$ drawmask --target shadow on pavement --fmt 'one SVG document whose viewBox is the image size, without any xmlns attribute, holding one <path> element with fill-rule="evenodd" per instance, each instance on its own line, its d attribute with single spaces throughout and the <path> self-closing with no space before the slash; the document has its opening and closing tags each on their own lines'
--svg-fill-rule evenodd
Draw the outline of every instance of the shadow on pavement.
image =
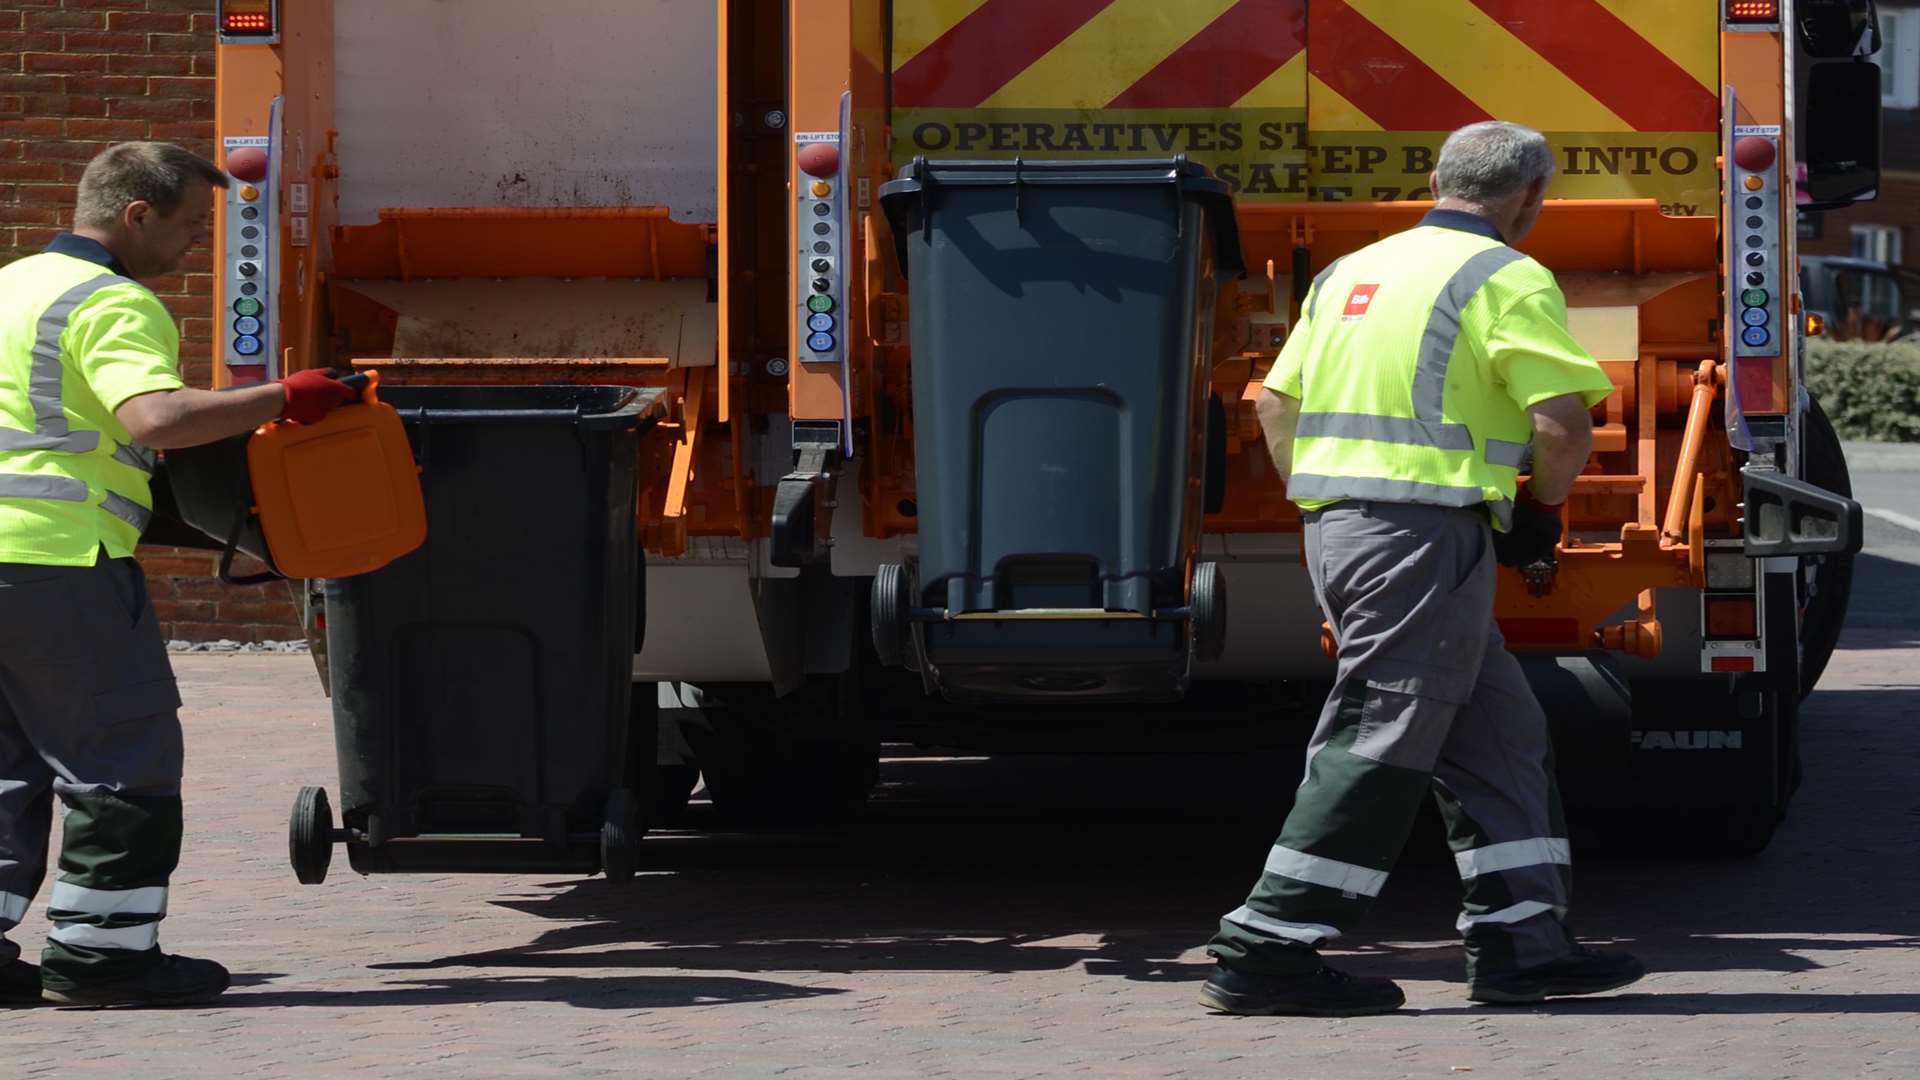
<svg viewBox="0 0 1920 1080">
<path fill-rule="evenodd" d="M 1847 633 L 1842 642 L 1844 649 L 1876 649 L 1910 647 L 1920 638 L 1920 609 L 1914 601 L 1920 597 L 1920 565 L 1863 552 L 1856 557 L 1853 584 L 1850 591 L 1847 615 Z"/>
<path fill-rule="evenodd" d="M 801 996 L 821 991 L 752 980 L 690 976 L 603 978 L 568 973 L 612 968 L 775 973 L 1085 971 L 1089 977 L 1160 983 L 1201 980 L 1211 968 L 1200 950 L 1221 913 L 1239 904 L 1258 870 L 1300 769 L 1297 755 L 1281 753 L 1114 762 L 1109 759 L 902 759 L 885 767 L 882 796 L 858 824 L 838 831 L 773 834 L 666 834 L 645 842 L 642 876 L 628 886 L 568 881 L 560 893 L 498 902 L 554 922 L 529 944 L 375 967 L 381 971 L 526 970 L 530 976 L 438 981 L 369 994 L 247 993 L 247 1004 L 411 1003 L 533 997 L 610 1007 Z M 1635 950 L 1654 971 L 1808 973 L 1824 967 L 1822 953 L 1920 948 L 1920 860 L 1912 859 L 1912 829 L 1920 817 L 1920 726 L 1910 723 L 1911 690 L 1843 690 L 1818 692 L 1804 709 L 1806 781 L 1792 814 L 1767 851 L 1748 860 L 1614 855 L 1577 861 L 1574 922 L 1582 939 Z M 1362 933 L 1327 952 L 1358 973 L 1455 984 L 1465 977 L 1452 923 L 1459 884 L 1437 832 L 1419 829 Z M 1734 994 L 1641 994 L 1553 1004 L 1552 1010 L 1623 1013 L 1899 1012 L 1920 1009 L 1920 994 Z M 1142 785 L 1139 769 L 1158 770 L 1158 784 Z"/>
<path fill-rule="evenodd" d="M 211 1008 L 425 1006 L 518 1001 L 561 1003 L 581 1008 L 644 1009 L 769 1002 L 840 994 L 846 991 L 830 988 L 807 987 L 750 978 L 652 975 L 587 978 L 560 975 L 404 980 L 376 990 L 352 991 L 282 989 L 230 992 Z"/>
<path fill-rule="evenodd" d="M 1868 994 L 1783 994 L 1733 993 L 1663 995 L 1642 993 L 1625 993 L 1608 997 L 1557 999 L 1534 1006 L 1479 1006 L 1410 1010 L 1424 1016 L 1471 1015 L 1483 1016 L 1529 1012 L 1563 1015 L 1674 1015 L 1679 1016 L 1761 1014 L 1894 1014 L 1920 1011 L 1920 994 L 1898 993 Z"/>
</svg>

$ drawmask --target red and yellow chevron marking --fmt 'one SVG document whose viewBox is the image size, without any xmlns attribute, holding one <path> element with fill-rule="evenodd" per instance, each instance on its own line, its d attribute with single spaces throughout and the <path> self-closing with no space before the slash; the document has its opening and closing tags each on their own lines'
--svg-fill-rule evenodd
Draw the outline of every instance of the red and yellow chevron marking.
<svg viewBox="0 0 1920 1080">
<path fill-rule="evenodd" d="M 1444 131 L 1496 116 L 1550 132 L 1706 132 L 1718 129 L 1716 12 L 1711 4 L 1652 0 L 1334 0 L 1314 0 L 1309 13 L 1309 106 L 1316 129 L 1322 115 L 1348 130 L 1357 122 L 1382 130 Z"/>
<path fill-rule="evenodd" d="M 1304 0 L 1092 0 L 896 0 L 893 67 L 895 106 L 908 109 L 1041 108 L 1229 108 L 1255 93 L 1304 50 L 1306 23 Z M 1290 104 L 1298 108 L 1305 100 L 1296 94 Z"/>
<path fill-rule="evenodd" d="M 1719 126 L 1718 0 L 1311 0 L 895 0 L 892 64 L 897 153 L 938 156 L 1186 153 L 1209 164 L 1253 197 L 1418 198 L 1440 137 L 1463 124 L 1495 117 L 1548 132 L 1564 159 L 1557 194 L 1573 197 L 1657 197 L 1683 212 L 1712 204 L 1714 134 Z"/>
</svg>

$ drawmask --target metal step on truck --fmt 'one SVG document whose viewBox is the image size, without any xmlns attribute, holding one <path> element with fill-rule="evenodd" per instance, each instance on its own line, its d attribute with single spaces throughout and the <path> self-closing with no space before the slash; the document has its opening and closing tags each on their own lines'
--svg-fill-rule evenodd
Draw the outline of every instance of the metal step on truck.
<svg viewBox="0 0 1920 1080">
<path fill-rule="evenodd" d="M 1835 647 L 1860 528 L 1837 438 L 1801 382 L 1806 324 L 1796 271 L 1796 215 L 1873 197 L 1879 169 L 1878 33 L 1870 0 L 1206 0 L 1171 5 L 1133 0 L 551 0 L 222 0 L 218 16 L 218 133 L 223 160 L 239 162 L 217 226 L 218 380 L 235 385 L 313 366 L 375 370 L 397 393 L 568 386 L 637 388 L 651 425 L 635 442 L 631 540 L 643 562 L 620 735 L 585 753 L 519 684 L 552 660 L 525 634 L 531 674 L 455 652 L 470 622 L 513 623 L 513 598 L 436 624 L 432 664 L 392 657 L 387 680 L 463 680 L 457 695 L 407 690 L 411 778 L 344 791 L 340 817 L 309 792 L 294 819 L 294 860 L 313 881 L 341 842 L 362 870 L 632 869 L 632 839 L 678 810 L 701 775 L 720 814 L 737 824 L 832 820 L 868 798 L 882 739 L 1008 751 L 1149 752 L 1233 734 L 1301 738 L 1276 704 L 1331 676 L 1324 629 L 1302 564 L 1300 521 L 1261 443 L 1252 403 L 1314 276 L 1337 257 L 1418 221 L 1439 142 L 1458 125 L 1500 117 L 1547 133 L 1560 169 L 1528 251 L 1559 276 L 1574 333 L 1614 381 L 1551 568 L 1503 573 L 1496 614 L 1548 710 L 1575 815 L 1648 818 L 1715 851 L 1764 847 L 1799 784 L 1797 710 Z M 541 528 L 502 482 L 492 514 L 430 523 L 429 548 Z M 494 777 L 470 750 L 505 724 L 518 771 Z M 313 604 L 323 662 L 346 611 Z M 527 758 L 595 763 L 591 777 L 520 768 Z M 343 733 L 368 699 L 341 689 L 331 687 Z M 563 574 L 571 553 L 556 550 L 525 573 Z M 567 792 L 554 814 L 527 812 L 546 787 Z M 421 464 L 430 505 L 444 452 Z"/>
</svg>

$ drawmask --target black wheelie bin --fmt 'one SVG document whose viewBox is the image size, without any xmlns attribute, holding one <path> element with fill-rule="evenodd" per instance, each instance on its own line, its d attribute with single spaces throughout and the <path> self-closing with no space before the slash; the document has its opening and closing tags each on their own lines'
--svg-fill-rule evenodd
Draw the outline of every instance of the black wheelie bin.
<svg viewBox="0 0 1920 1080">
<path fill-rule="evenodd" d="M 623 386 L 395 386 L 381 394 L 400 414 L 419 468 L 428 521 L 428 540 L 420 549 L 375 572 L 324 584 L 342 823 L 336 825 L 323 788 L 302 790 L 290 824 L 290 853 L 297 876 L 311 885 L 324 879 L 334 843 L 342 841 L 357 872 L 597 872 L 619 881 L 631 877 L 639 830 L 633 781 L 624 776 L 640 569 L 635 507 L 638 436 L 657 419 L 659 392 Z"/>
<path fill-rule="evenodd" d="M 1199 165 L 1181 158 L 1146 161 L 931 161 L 918 157 L 880 191 L 909 289 L 919 546 L 917 564 L 881 566 L 874 583 L 872 632 L 882 660 L 913 665 L 953 701 L 1170 700 L 1183 695 L 1193 661 L 1216 656 L 1224 635 L 1225 593 L 1217 565 L 1198 563 L 1214 316 L 1220 281 L 1244 274 L 1229 188 Z"/>
</svg>

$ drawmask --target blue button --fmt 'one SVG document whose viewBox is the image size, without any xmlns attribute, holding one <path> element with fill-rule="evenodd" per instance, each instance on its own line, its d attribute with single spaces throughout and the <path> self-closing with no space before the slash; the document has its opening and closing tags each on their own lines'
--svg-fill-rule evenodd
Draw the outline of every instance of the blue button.
<svg viewBox="0 0 1920 1080">
<path fill-rule="evenodd" d="M 260 332 L 261 324 L 257 318 L 249 316 L 241 316 L 234 321 L 233 328 L 235 333 L 241 335 L 256 335 Z"/>
<path fill-rule="evenodd" d="M 821 332 L 831 331 L 835 325 L 835 321 L 832 315 L 824 313 L 813 313 L 806 322 L 810 331 Z"/>
<path fill-rule="evenodd" d="M 245 356 L 251 356 L 261 352 L 262 345 L 258 337 L 250 335 L 241 335 L 234 340 L 233 347 L 236 353 Z"/>
<path fill-rule="evenodd" d="M 808 349 L 816 353 L 828 353 L 834 350 L 835 340 L 833 336 L 827 333 L 813 333 L 806 341 Z"/>
<path fill-rule="evenodd" d="M 1772 337 L 1766 327 L 1749 327 L 1742 333 L 1742 342 L 1749 347 L 1759 347 L 1767 345 Z"/>
<path fill-rule="evenodd" d="M 1765 327 L 1770 320 L 1770 314 L 1766 309 L 1758 307 L 1750 307 L 1743 311 L 1742 320 L 1748 327 Z"/>
</svg>

